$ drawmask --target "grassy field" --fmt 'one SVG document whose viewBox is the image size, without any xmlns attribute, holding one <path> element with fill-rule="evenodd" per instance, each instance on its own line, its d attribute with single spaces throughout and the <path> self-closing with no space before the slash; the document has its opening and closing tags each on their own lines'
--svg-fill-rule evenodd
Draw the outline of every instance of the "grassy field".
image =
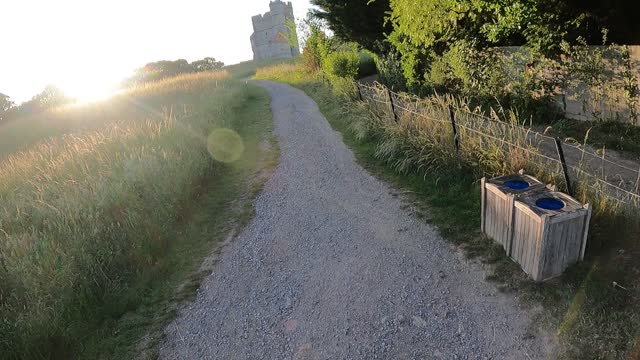
<svg viewBox="0 0 640 360">
<path fill-rule="evenodd" d="M 638 228 L 637 220 L 613 214 L 606 209 L 597 213 L 592 220 L 589 252 L 587 261 L 572 268 L 563 276 L 543 284 L 534 283 L 525 276 L 516 264 L 506 257 L 503 250 L 480 233 L 480 192 L 478 179 L 482 174 L 481 168 L 497 171 L 500 167 L 521 165 L 499 154 L 483 156 L 487 149 L 466 149 L 473 152 L 471 159 L 482 159 L 475 163 L 460 163 L 456 157 L 435 148 L 440 144 L 432 124 L 425 124 L 426 129 L 409 127 L 407 119 L 401 118 L 399 124 L 380 121 L 369 106 L 357 100 L 343 81 L 330 86 L 320 75 L 308 73 L 298 65 L 281 65 L 258 70 L 256 78 L 280 81 L 299 87 L 315 100 L 333 127 L 342 133 L 345 142 L 352 148 L 360 163 L 374 173 L 410 194 L 415 206 L 421 210 L 425 221 L 436 225 L 442 235 L 464 250 L 468 257 L 476 257 L 490 265 L 491 273 L 489 277 L 501 289 L 508 292 L 516 292 L 523 303 L 532 308 L 543 308 L 536 317 L 542 335 L 562 344 L 555 355 L 563 359 L 635 359 L 640 357 L 640 247 L 637 240 Z M 613 286 L 614 281 L 624 286 L 626 290 Z M 450 145 L 451 135 L 444 140 Z"/>
<path fill-rule="evenodd" d="M 251 215 L 251 199 L 261 184 L 254 174 L 273 164 L 275 147 L 270 145 L 271 118 L 268 95 L 260 89 L 228 79 L 228 73 L 204 73 L 168 79 L 129 91 L 103 103 L 57 109 L 26 119 L 20 119 L 0 127 L 0 317 L 0 352 L 5 359 L 127 358 L 140 351 L 153 355 L 153 347 L 163 323 L 169 320 L 177 302 L 193 293 L 202 275 L 201 262 L 228 232 Z M 243 141 L 238 154 L 230 154 L 218 142 Z M 220 128 L 232 129 L 240 137 L 226 137 Z M 238 159 L 230 164 L 214 159 Z M 138 341 L 144 334 L 150 334 L 142 345 Z"/>
<path fill-rule="evenodd" d="M 246 61 L 236 64 L 225 66 L 224 70 L 228 72 L 233 79 L 240 79 L 247 78 L 252 76 L 256 74 L 257 69 L 275 65 L 284 64 L 290 64 L 294 62 L 294 59 L 266 59 L 262 60 L 252 60 Z"/>
</svg>

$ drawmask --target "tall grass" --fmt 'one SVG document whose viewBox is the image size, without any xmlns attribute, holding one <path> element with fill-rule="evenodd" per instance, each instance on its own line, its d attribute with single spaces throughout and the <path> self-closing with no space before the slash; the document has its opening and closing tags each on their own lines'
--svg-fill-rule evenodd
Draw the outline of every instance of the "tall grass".
<svg viewBox="0 0 640 360">
<path fill-rule="evenodd" d="M 358 91 L 354 82 L 344 79 L 323 80 L 330 84 L 333 94 L 344 100 L 342 109 L 351 119 L 349 126 L 358 138 L 374 137 L 379 140 L 376 149 L 377 157 L 386 161 L 400 172 L 416 171 L 421 173 L 450 168 L 461 168 L 477 177 L 511 173 L 524 169 L 537 174 L 546 180 L 557 180 L 555 163 L 551 168 L 535 154 L 537 147 L 529 136 L 529 132 L 519 127 L 517 114 L 511 112 L 508 116 L 510 122 L 486 121 L 479 125 L 476 119 L 478 114 L 470 108 L 467 101 L 449 96 L 438 96 L 422 99 L 392 94 L 397 116 L 397 122 L 389 104 L 389 94 L 384 87 L 374 87 L 363 89 L 362 97 L 375 99 L 369 103 L 358 101 Z M 323 78 L 319 75 L 306 73 L 299 65 L 281 65 L 257 70 L 256 79 L 275 79 L 295 84 L 321 84 Z M 454 135 L 450 117 L 450 109 L 454 111 L 458 127 L 459 150 L 454 145 Z M 488 136 L 484 136 L 475 130 L 479 130 Z"/>
<path fill-rule="evenodd" d="M 132 309 L 139 303 L 147 282 L 165 276 L 167 255 L 175 245 L 175 227 L 184 219 L 201 184 L 225 169 L 214 162 L 207 150 L 207 136 L 212 129 L 219 127 L 233 127 L 237 110 L 245 104 L 250 95 L 247 86 L 228 80 L 226 74 L 205 73 L 169 79 L 130 91 L 104 103 L 56 109 L 36 117 L 16 121 L 0 128 L 0 141 L 5 158 L 0 158 L 0 317 L 0 352 L 3 358 L 70 358 L 78 348 L 80 339 L 106 319 L 116 317 Z"/>
</svg>

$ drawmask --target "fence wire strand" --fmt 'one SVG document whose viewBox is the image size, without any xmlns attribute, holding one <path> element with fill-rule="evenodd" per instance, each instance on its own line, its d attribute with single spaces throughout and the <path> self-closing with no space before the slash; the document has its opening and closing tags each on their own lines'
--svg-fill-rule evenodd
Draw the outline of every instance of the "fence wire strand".
<svg viewBox="0 0 640 360">
<path fill-rule="evenodd" d="M 606 186 L 632 199 L 633 204 L 640 205 L 640 194 L 638 190 L 640 186 L 640 167 L 636 169 L 620 164 L 595 153 L 588 151 L 582 146 L 573 144 L 562 140 L 562 146 L 579 151 L 581 155 L 580 166 L 568 165 L 568 168 L 591 179 L 597 184 Z M 486 121 L 517 130 L 516 136 L 525 136 L 528 142 L 533 146 L 530 137 L 534 137 L 538 145 L 543 141 L 547 140 L 555 142 L 555 138 L 518 124 L 511 123 L 483 115 L 458 106 L 454 106 L 455 114 L 462 113 L 464 117 L 457 118 L 456 126 L 465 130 L 498 142 L 504 145 L 516 148 L 549 161 L 557 165 L 561 164 L 560 160 L 544 154 L 537 147 L 527 148 L 478 129 L 485 126 Z M 420 105 L 442 107 L 443 104 L 429 98 L 420 98 L 414 95 L 399 94 L 377 83 L 373 86 L 365 84 L 358 84 L 362 98 L 371 101 L 390 107 L 390 100 L 395 108 L 431 121 L 450 124 L 451 120 L 442 120 L 418 111 Z M 603 162 L 601 169 L 604 171 L 604 163 L 623 169 L 634 174 L 638 174 L 638 178 L 635 182 L 635 192 L 624 189 L 581 168 L 584 161 L 585 154 Z M 626 204 L 630 204 L 630 202 L 608 193 L 588 181 L 585 185 L 613 200 Z M 416 111 L 408 107 L 412 105 L 415 106 Z"/>
</svg>

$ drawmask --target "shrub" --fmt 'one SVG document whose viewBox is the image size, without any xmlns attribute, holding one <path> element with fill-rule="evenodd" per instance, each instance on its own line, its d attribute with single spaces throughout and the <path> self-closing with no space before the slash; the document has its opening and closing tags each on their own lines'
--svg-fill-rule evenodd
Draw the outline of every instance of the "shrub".
<svg viewBox="0 0 640 360">
<path fill-rule="evenodd" d="M 322 68 L 329 76 L 333 76 L 341 78 L 349 78 L 354 79 L 358 76 L 360 59 L 358 52 L 354 50 L 342 50 L 334 52 L 328 54 L 323 60 Z"/>
<path fill-rule="evenodd" d="M 375 56 L 374 59 L 378 74 L 379 81 L 395 91 L 406 91 L 406 81 L 403 75 L 402 65 L 398 54 L 392 51 L 391 53 Z"/>
</svg>

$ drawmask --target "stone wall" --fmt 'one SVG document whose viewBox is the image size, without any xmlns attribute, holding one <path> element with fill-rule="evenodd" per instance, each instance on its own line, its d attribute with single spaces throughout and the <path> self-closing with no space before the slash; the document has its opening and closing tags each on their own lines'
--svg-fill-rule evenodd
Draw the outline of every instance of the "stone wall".
<svg viewBox="0 0 640 360">
<path fill-rule="evenodd" d="M 251 43 L 254 56 L 254 60 L 290 58 L 300 55 L 297 35 L 293 44 L 289 42 L 290 34 L 290 30 L 287 24 L 291 23 L 295 24 L 295 19 L 293 13 L 293 8 L 291 2 L 284 3 L 278 0 L 269 3 L 270 11 L 262 15 L 253 16 L 252 20 L 254 32 L 251 36 Z"/>
<path fill-rule="evenodd" d="M 615 49 L 592 46 L 584 56 L 602 57 L 602 61 L 599 69 L 593 69 L 599 79 L 591 84 L 581 81 L 581 74 L 554 71 L 550 71 L 544 77 L 561 76 L 565 81 L 565 85 L 557 88 L 555 92 L 555 99 L 559 108 L 567 118 L 586 121 L 601 120 L 608 120 L 639 123 L 637 118 L 640 113 L 640 92 L 637 86 L 640 81 L 640 46 L 627 46 L 630 60 L 627 65 L 622 58 L 620 48 Z M 527 66 L 522 60 L 530 58 L 526 49 L 519 47 L 502 47 L 500 48 L 510 59 L 510 64 L 514 65 L 520 71 L 524 72 Z M 635 96 L 631 97 L 628 92 L 630 79 L 635 82 Z M 567 57 L 563 57 L 562 62 L 565 67 L 569 66 L 576 61 Z"/>
</svg>

